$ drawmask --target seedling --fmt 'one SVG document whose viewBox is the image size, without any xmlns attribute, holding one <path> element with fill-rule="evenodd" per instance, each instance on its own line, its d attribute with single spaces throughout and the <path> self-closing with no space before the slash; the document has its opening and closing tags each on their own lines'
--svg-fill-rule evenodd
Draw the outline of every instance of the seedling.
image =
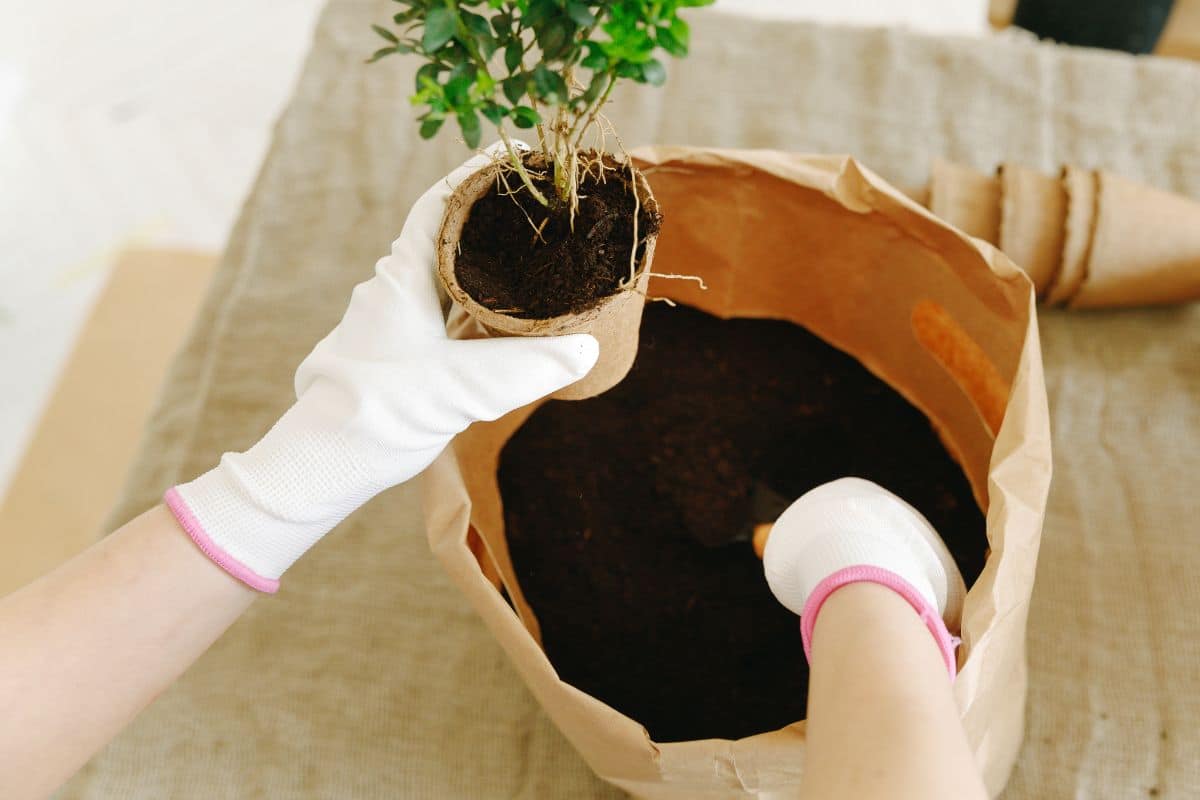
<svg viewBox="0 0 1200 800">
<path fill-rule="evenodd" d="M 425 109 L 419 117 L 421 137 L 432 138 L 450 118 L 456 121 L 467 145 L 476 149 L 482 140 L 482 119 L 494 125 L 506 149 L 508 162 L 534 200 L 546 207 L 556 202 L 568 205 L 574 218 L 581 172 L 594 166 L 605 169 L 601 158 L 582 164 L 580 156 L 589 135 L 601 130 L 597 151 L 604 152 L 602 110 L 621 79 L 658 86 L 666 80 L 666 70 L 658 55 L 686 56 L 689 44 L 689 26 L 677 13 L 682 8 L 710 5 L 714 0 L 441 0 L 397 0 L 402 9 L 393 16 L 394 27 L 372 26 L 386 43 L 368 59 L 373 62 L 393 54 L 417 54 L 426 61 L 417 71 L 412 104 Z M 539 190 L 509 136 L 508 126 L 536 130 L 536 146 L 552 169 L 555 198 Z"/>
</svg>

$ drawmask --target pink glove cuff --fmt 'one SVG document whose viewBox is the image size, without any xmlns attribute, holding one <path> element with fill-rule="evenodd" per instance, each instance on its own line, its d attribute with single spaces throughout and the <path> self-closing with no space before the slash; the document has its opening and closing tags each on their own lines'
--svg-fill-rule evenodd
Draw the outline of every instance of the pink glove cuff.
<svg viewBox="0 0 1200 800">
<path fill-rule="evenodd" d="M 838 589 L 846 585 L 858 582 L 871 582 L 889 588 L 906 600 L 918 614 L 932 635 L 946 665 L 952 682 L 955 678 L 957 668 L 955 651 L 961 640 L 949 632 L 938 609 L 931 606 L 926 598 L 908 582 L 891 571 L 870 565 L 857 565 L 838 570 L 818 583 L 806 601 L 801 614 L 801 631 L 804 650 L 807 659 L 811 663 L 812 638 L 818 612 L 826 600 Z"/>
<path fill-rule="evenodd" d="M 207 535 L 198 519 L 187 505 L 178 491 L 173 487 L 164 494 L 164 502 L 188 536 L 207 557 L 233 577 L 258 591 L 271 594 L 278 591 L 281 582 L 277 579 L 267 578 L 259 575 L 234 558 L 219 546 Z"/>
</svg>

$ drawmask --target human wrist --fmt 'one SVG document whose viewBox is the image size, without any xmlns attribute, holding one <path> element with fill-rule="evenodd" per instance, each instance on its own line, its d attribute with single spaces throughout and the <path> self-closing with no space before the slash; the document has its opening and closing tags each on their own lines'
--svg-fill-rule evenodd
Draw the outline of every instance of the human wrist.
<svg viewBox="0 0 1200 800">
<path fill-rule="evenodd" d="M 806 600 L 801 615 L 801 630 L 803 650 L 810 665 L 813 659 L 813 643 L 820 613 L 828 602 L 845 590 L 853 586 L 872 585 L 881 587 L 904 602 L 913 612 L 932 637 L 941 660 L 953 682 L 957 671 L 956 649 L 961 641 L 949 631 L 937 606 L 930 603 L 927 596 L 902 577 L 884 568 L 868 565 L 859 565 L 844 568 L 830 574 L 816 586 Z"/>
<path fill-rule="evenodd" d="M 281 574 L 348 515 L 388 485 L 370 470 L 370 447 L 357 440 L 362 437 L 350 417 L 339 410 L 349 402 L 334 385 L 319 382 L 310 387 L 259 442 L 244 452 L 223 454 L 217 466 L 193 480 L 170 489 L 163 499 L 189 537 L 219 567 L 253 588 L 270 594 L 278 589 Z"/>
</svg>

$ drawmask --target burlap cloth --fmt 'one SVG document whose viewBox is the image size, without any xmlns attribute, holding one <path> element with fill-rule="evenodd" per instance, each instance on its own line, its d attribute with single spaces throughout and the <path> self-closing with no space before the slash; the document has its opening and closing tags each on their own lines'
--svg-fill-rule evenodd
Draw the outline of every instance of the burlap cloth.
<svg viewBox="0 0 1200 800">
<path fill-rule="evenodd" d="M 427 553 L 414 484 L 372 500 L 287 575 L 280 596 L 261 600 L 194 668 L 63 790 L 67 798 L 601 798 L 622 794 L 598 781 L 542 714 L 485 630 Z M 1030 623 L 1031 670 L 1027 743 L 1006 798 L 1200 796 L 1200 580 L 1200 305 L 1148 311 L 1043 313 L 1042 332 L 1057 463 Z M 661 91 L 623 90 L 612 114 L 628 145 L 659 142 L 850 153 L 899 185 L 922 185 L 935 155 L 984 168 L 1010 159 L 1049 171 L 1060 163 L 1097 166 L 1174 191 L 1200 196 L 1200 68 L 1193 64 L 1064 49 L 1018 40 L 940 39 L 902 33 L 748 21 L 698 14 L 692 56 Z M 222 451 L 251 445 L 290 403 L 293 367 L 340 316 L 352 285 L 366 278 L 421 190 L 466 156 L 450 136 L 420 143 L 407 102 L 414 63 L 361 64 L 373 44 L 368 22 L 385 20 L 396 6 L 383 0 L 334 0 L 320 21 L 316 41 L 195 329 L 172 370 L 114 525 L 155 504 L 166 486 L 210 468 Z"/>
</svg>

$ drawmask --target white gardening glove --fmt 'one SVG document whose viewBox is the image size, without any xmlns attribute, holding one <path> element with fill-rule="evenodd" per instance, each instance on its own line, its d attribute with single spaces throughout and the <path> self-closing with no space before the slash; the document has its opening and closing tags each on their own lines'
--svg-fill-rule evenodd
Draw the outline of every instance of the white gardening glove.
<svg viewBox="0 0 1200 800">
<path fill-rule="evenodd" d="M 447 337 L 435 275 L 435 245 L 448 195 L 463 180 L 486 162 L 484 156 L 473 158 L 418 199 L 389 255 L 378 262 L 375 277 L 355 288 L 344 318 L 301 364 L 295 377 L 296 403 L 259 442 L 244 453 L 225 453 L 217 467 L 193 481 L 168 490 L 165 501 L 188 534 L 213 561 L 253 588 L 273 593 L 283 572 L 334 526 L 373 496 L 422 472 L 457 434 L 476 420 L 492 420 L 578 380 L 592 368 L 598 355 L 597 341 L 587 334 L 457 341 Z"/>
<path fill-rule="evenodd" d="M 774 522 L 763 555 L 764 570 L 771 591 L 784 606 L 800 615 L 805 652 L 811 658 L 811 637 L 820 607 L 835 590 L 850 583 L 865 581 L 881 584 L 901 594 L 928 625 L 953 677 L 955 671 L 954 648 L 957 643 L 949 628 L 957 629 L 965 593 L 963 578 L 940 536 L 922 514 L 903 500 L 874 483 L 860 478 L 844 478 L 816 487 L 794 503 Z"/>
</svg>

